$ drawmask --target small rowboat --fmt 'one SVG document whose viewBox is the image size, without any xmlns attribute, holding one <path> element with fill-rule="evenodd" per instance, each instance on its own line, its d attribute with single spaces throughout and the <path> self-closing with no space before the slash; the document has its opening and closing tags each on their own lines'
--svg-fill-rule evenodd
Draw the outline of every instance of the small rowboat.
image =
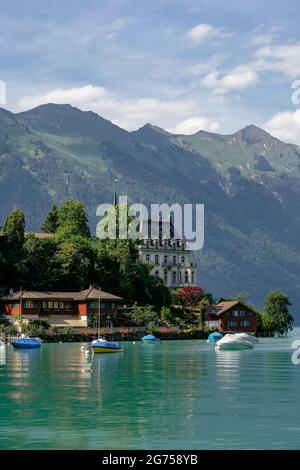
<svg viewBox="0 0 300 470">
<path fill-rule="evenodd" d="M 121 346 L 118 342 L 107 341 L 104 339 L 99 338 L 99 339 L 94 340 L 91 344 L 92 349 L 94 353 L 107 353 L 122 352 L 123 350 Z"/>
</svg>

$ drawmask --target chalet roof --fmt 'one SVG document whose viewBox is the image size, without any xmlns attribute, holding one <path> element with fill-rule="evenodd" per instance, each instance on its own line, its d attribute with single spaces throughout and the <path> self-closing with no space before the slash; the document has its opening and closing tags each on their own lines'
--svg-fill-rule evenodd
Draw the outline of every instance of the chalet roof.
<svg viewBox="0 0 300 470">
<path fill-rule="evenodd" d="M 78 293 L 77 292 L 76 300 L 88 298 L 89 299 L 95 299 L 114 300 L 119 301 L 117 300 L 122 300 L 122 298 L 118 296 L 109 293 L 92 287 L 92 288 L 87 289 L 82 291 Z"/>
<path fill-rule="evenodd" d="M 218 315 L 222 314 L 240 303 L 238 300 L 233 300 L 235 301 L 225 301 L 221 302 L 216 305 Z"/>
<path fill-rule="evenodd" d="M 225 301 L 218 303 L 215 307 L 216 312 L 214 312 L 218 315 L 221 315 L 237 305 L 241 305 L 242 307 L 246 307 L 246 308 L 254 313 L 256 312 L 250 307 L 245 305 L 241 302 L 238 300 L 233 300 L 231 301 Z"/>
<path fill-rule="evenodd" d="M 79 292 L 67 292 L 45 291 L 29 291 L 15 292 L 6 296 L 2 297 L 1 300 L 5 300 L 10 301 L 22 299 L 30 299 L 37 300 L 41 299 L 46 300 L 67 300 L 71 301 L 77 300 L 77 301 L 89 299 L 95 299 L 119 301 L 123 300 L 121 297 L 111 294 L 107 292 L 90 287 L 90 288 L 84 290 Z"/>
</svg>

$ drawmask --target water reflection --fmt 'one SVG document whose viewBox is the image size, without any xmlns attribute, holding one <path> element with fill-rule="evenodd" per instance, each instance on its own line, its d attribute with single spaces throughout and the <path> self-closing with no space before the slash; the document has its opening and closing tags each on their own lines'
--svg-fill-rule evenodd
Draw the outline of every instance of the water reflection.
<svg viewBox="0 0 300 470">
<path fill-rule="evenodd" d="M 0 448 L 45 449 L 76 448 L 80 449 L 153 448 L 158 449 L 271 447 L 275 442 L 291 448 L 299 446 L 300 432 L 298 416 L 299 369 L 288 362 L 286 349 L 272 351 L 258 347 L 251 351 L 217 351 L 200 341 L 185 341 L 163 342 L 157 347 L 146 347 L 142 344 L 124 343 L 124 353 L 92 355 L 88 344 L 44 344 L 40 350 L 26 351 L 17 351 L 8 346 L 6 350 L 6 367 L 0 367 L 1 386 L 0 391 L 1 412 L 0 417 Z"/>
<path fill-rule="evenodd" d="M 0 366 L 6 365 L 6 346 L 4 345 L 2 346 L 0 346 Z"/>
<path fill-rule="evenodd" d="M 241 364 L 241 351 L 224 351 L 216 350 L 215 353 L 216 357 L 215 362 L 216 360 L 216 375 L 221 381 L 230 383 L 234 381 L 239 377 Z"/>
</svg>

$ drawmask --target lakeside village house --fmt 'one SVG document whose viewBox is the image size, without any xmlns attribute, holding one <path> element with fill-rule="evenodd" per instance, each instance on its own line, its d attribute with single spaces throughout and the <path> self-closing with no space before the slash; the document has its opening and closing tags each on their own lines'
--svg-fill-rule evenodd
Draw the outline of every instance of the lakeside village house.
<svg viewBox="0 0 300 470">
<path fill-rule="evenodd" d="M 12 292 L 0 299 L 0 317 L 13 322 L 16 315 L 21 314 L 26 321 L 45 317 L 50 324 L 59 328 L 69 327 L 83 330 L 88 327 L 97 328 L 99 305 L 101 309 L 101 327 L 113 327 L 117 322 L 118 310 L 122 303 L 122 298 L 107 292 L 91 287 L 79 292 L 36 292 L 30 291 Z M 175 288 L 196 285 L 196 263 L 191 260 L 191 252 L 187 249 L 186 242 L 174 233 L 172 222 L 160 220 L 156 221 L 142 221 L 140 228 L 143 240 L 139 250 L 140 258 L 152 265 L 152 274 L 162 277 L 169 288 Z M 237 301 L 229 301 L 220 303 L 209 308 L 205 317 L 206 324 L 210 328 L 215 328 L 222 332 L 241 332 L 256 333 L 256 314 L 252 309 Z M 35 236 L 41 238 L 53 236 L 54 234 L 36 233 Z"/>
<path fill-rule="evenodd" d="M 41 318 L 45 318 L 50 324 L 59 328 L 67 327 L 76 328 L 97 327 L 98 320 L 99 302 L 102 315 L 101 326 L 110 327 L 114 324 L 112 320 L 117 314 L 117 310 L 122 298 L 118 296 L 108 293 L 90 286 L 88 289 L 78 292 L 38 292 L 32 291 L 10 292 L 8 295 L 1 298 L 2 304 L 1 309 L 2 315 L 13 322 L 15 316 L 21 314 L 24 320 L 32 320 Z"/>
</svg>

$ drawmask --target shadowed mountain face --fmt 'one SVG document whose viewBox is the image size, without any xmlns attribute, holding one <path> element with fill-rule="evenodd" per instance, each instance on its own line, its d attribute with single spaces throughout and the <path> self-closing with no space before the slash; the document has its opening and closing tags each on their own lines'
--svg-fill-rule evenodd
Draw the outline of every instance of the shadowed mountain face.
<svg viewBox="0 0 300 470">
<path fill-rule="evenodd" d="M 127 132 L 92 112 L 83 112 L 69 105 L 48 104 L 17 115 L 0 109 L 0 193 L 1 199 L 0 216 L 1 224 L 13 206 L 25 209 L 28 230 L 39 230 L 44 216 L 53 202 L 59 203 L 65 198 L 80 198 L 86 203 L 93 232 L 96 221 L 96 208 L 99 203 L 112 201 L 114 179 L 118 177 L 120 194 L 127 194 L 131 202 L 160 203 L 189 202 L 205 204 L 205 247 L 194 256 L 199 263 L 198 282 L 218 295 L 232 295 L 242 290 L 249 292 L 252 301 L 260 304 L 267 291 L 276 288 L 286 291 L 295 304 L 300 301 L 300 241 L 297 233 L 300 228 L 300 150 L 297 146 L 283 143 L 255 126 L 249 126 L 231 135 L 219 135 L 201 131 L 191 136 L 173 135 L 149 124 L 134 132 Z"/>
</svg>

